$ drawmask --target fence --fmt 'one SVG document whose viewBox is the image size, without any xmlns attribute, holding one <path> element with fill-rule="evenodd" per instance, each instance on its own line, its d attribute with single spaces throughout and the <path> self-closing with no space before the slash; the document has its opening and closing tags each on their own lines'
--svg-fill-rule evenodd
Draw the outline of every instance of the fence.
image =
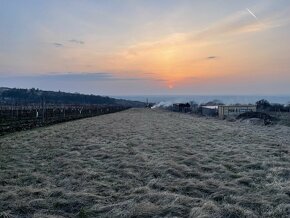
<svg viewBox="0 0 290 218">
<path fill-rule="evenodd" d="M 61 105 L 63 106 L 55 105 L 47 105 L 44 104 L 40 105 L 30 105 L 26 106 L 16 105 L 10 105 L 0 106 L 0 135 L 11 132 L 33 128 L 62 122 L 72 120 L 89 117 L 105 114 L 112 113 L 127 109 L 129 108 L 124 106 L 108 105 Z"/>
</svg>

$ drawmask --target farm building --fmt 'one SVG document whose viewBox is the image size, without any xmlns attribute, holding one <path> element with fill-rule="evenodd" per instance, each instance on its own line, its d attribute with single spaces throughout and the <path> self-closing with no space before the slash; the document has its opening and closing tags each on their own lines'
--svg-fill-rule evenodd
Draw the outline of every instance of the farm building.
<svg viewBox="0 0 290 218">
<path fill-rule="evenodd" d="M 194 102 L 190 102 L 191 112 L 196 113 L 198 112 L 199 106 L 198 104 Z"/>
<path fill-rule="evenodd" d="M 217 116 L 218 114 L 218 106 L 201 106 L 201 111 L 203 116 Z"/>
<path fill-rule="evenodd" d="M 191 112 L 191 105 L 189 103 L 183 104 L 185 103 L 179 103 L 177 104 L 173 104 L 173 111 L 178 112 L 185 112 L 183 113 Z"/>
<path fill-rule="evenodd" d="M 223 105 L 219 105 L 221 106 L 218 106 L 218 113 L 220 118 L 222 119 L 229 116 L 236 116 L 246 112 L 256 112 L 256 105 L 231 105 L 227 106 Z"/>
</svg>

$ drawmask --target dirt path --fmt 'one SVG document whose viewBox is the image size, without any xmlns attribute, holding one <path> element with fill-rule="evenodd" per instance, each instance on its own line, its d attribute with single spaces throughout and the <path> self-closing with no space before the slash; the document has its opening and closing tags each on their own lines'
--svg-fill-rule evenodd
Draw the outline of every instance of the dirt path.
<svg viewBox="0 0 290 218">
<path fill-rule="evenodd" d="M 267 127 L 195 117 L 189 115 L 148 109 L 132 109 L 123 112 L 69 122 L 48 127 L 8 135 L 0 138 L 0 217 L 67 217 L 134 217 L 290 217 L 290 128 L 282 126 Z"/>
</svg>

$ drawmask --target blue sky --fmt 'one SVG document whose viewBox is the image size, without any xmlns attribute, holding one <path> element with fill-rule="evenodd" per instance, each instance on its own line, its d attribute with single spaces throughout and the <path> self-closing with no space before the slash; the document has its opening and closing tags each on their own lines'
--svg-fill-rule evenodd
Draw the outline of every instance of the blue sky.
<svg viewBox="0 0 290 218">
<path fill-rule="evenodd" d="M 290 17 L 290 2 L 285 0 L 270 1 L 254 0 L 237 1 L 223 0 L 210 1 L 162 0 L 113 0 L 109 1 L 69 0 L 56 1 L 28 0 L 0 0 L 0 86 L 21 87 L 29 88 L 34 87 L 43 89 L 113 95 L 158 94 L 290 94 Z"/>
</svg>

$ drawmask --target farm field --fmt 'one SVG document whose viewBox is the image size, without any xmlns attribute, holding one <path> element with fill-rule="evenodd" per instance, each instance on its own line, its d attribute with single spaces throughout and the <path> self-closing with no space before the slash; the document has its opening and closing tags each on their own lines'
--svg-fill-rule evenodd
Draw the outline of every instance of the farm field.
<svg viewBox="0 0 290 218">
<path fill-rule="evenodd" d="M 131 109 L 121 112 L 73 121 L 7 135 L 0 137 L 0 217 L 146 217 L 290 217 L 290 127 L 280 125 L 262 126 L 238 122 L 230 122 L 211 118 L 197 117 L 185 114 L 147 109 Z"/>
</svg>

